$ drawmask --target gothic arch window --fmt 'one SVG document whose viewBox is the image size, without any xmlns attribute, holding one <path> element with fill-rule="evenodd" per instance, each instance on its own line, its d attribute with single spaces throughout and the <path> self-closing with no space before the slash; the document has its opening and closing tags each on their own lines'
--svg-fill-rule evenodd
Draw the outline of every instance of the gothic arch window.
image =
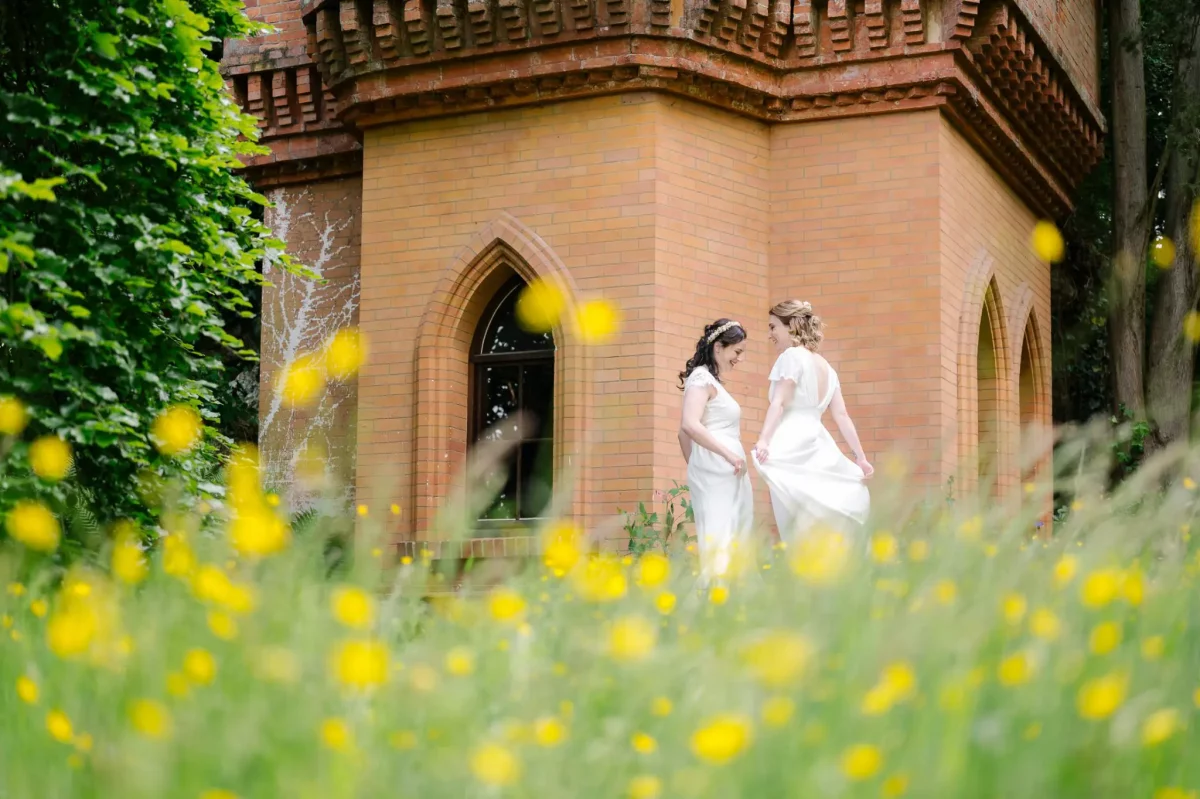
<svg viewBox="0 0 1200 799">
<path fill-rule="evenodd" d="M 978 458 L 978 476 L 981 482 L 989 478 L 995 478 L 999 467 L 1001 431 L 1001 381 L 999 343 L 991 312 L 994 301 L 993 287 L 989 286 L 986 291 L 981 316 L 977 346 Z"/>
<path fill-rule="evenodd" d="M 517 322 L 516 303 L 525 282 L 515 275 L 500 288 L 479 319 L 471 350 L 471 396 L 469 433 L 473 441 L 508 439 L 512 443 L 507 460 L 496 465 L 488 476 L 489 487 L 498 491 L 495 501 L 482 513 L 481 522 L 514 523 L 541 517 L 548 505 L 552 494 L 553 475 L 555 342 L 552 333 L 536 334 L 524 330 Z"/>
</svg>

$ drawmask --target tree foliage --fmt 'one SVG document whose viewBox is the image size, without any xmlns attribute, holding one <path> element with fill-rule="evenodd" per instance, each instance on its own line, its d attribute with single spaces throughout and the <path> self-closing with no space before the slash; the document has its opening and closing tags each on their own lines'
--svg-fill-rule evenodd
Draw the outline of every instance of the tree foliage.
<svg viewBox="0 0 1200 799">
<path fill-rule="evenodd" d="M 224 40 L 257 32 L 236 0 L 6 0 L 0 7 L 0 324 L 0 394 L 16 395 L 30 408 L 31 424 L 13 448 L 0 481 L 1 501 L 36 492 L 65 507 L 65 490 L 33 479 L 23 467 L 27 441 L 49 432 L 68 440 L 74 448 L 74 484 L 91 494 L 100 520 L 146 513 L 135 486 L 139 475 L 177 473 L 198 484 L 213 470 L 227 441 L 217 428 L 230 395 L 227 362 L 254 357 L 254 349 L 228 331 L 230 319 L 254 319 L 249 299 L 262 280 L 255 262 L 269 257 L 295 269 L 250 208 L 267 202 L 234 173 L 238 155 L 256 150 L 254 124 L 229 98 L 212 52 Z M 166 405 L 193 405 L 206 420 L 205 444 L 186 458 L 170 463 L 157 455 L 150 434 L 152 420 Z"/>
</svg>

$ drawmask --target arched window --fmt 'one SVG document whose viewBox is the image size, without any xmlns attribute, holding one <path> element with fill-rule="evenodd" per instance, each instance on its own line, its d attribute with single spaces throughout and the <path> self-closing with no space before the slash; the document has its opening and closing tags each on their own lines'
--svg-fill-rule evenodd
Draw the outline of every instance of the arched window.
<svg viewBox="0 0 1200 799">
<path fill-rule="evenodd" d="M 985 300 L 981 315 L 977 352 L 978 450 L 977 474 L 981 481 L 996 477 L 995 471 L 999 465 L 1000 425 L 1000 389 L 1001 385 L 998 364 L 998 350 L 990 305 L 993 289 L 989 287 L 985 295 Z"/>
<path fill-rule="evenodd" d="M 537 518 L 545 511 L 552 494 L 553 419 L 555 342 L 551 333 L 537 334 L 526 331 L 517 323 L 516 302 L 525 282 L 516 276 L 503 285 L 481 316 L 471 351 L 472 373 L 471 440 L 511 439 L 514 444 L 507 462 L 498 465 L 488 479 L 493 488 L 500 487 L 496 499 L 480 518 L 489 521 L 516 521 Z M 518 415 L 525 420 L 523 426 L 517 423 Z"/>
</svg>

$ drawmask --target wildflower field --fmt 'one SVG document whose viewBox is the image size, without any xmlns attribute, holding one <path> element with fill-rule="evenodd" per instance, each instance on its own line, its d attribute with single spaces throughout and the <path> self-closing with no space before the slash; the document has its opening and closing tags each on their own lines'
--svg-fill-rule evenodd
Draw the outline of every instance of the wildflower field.
<svg viewBox="0 0 1200 799">
<path fill-rule="evenodd" d="M 254 451 L 243 448 L 228 467 L 226 508 L 166 511 L 160 544 L 147 556 L 128 530 L 117 530 L 101 564 L 37 569 L 36 537 L 6 544 L 0 658 L 0 794 L 15 797 L 127 797 L 570 796 L 1125 797 L 1179 799 L 1200 790 L 1200 762 L 1194 757 L 1200 698 L 1197 554 L 1187 531 L 1197 503 L 1190 478 L 1164 491 L 1149 467 L 1105 499 L 1081 486 L 1069 518 L 1047 535 L 1032 523 L 1044 498 L 1030 485 L 1022 507 L 993 503 L 991 513 L 913 500 L 898 467 L 875 485 L 877 523 L 859 539 L 817 529 L 798 545 L 739 551 L 727 584 L 699 592 L 690 552 L 594 553 L 584 532 L 560 522 L 544 528 L 544 558 L 502 584 L 423 602 L 432 562 L 391 562 L 376 537 L 375 514 L 363 515 L 348 566 L 330 578 L 319 534 L 294 535 L 259 484 Z"/>
</svg>

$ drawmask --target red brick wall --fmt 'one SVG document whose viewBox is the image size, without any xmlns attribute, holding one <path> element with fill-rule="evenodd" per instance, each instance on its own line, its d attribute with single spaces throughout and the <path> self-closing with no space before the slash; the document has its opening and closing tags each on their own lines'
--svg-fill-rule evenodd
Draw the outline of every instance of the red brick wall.
<svg viewBox="0 0 1200 799">
<path fill-rule="evenodd" d="M 1017 0 L 1064 68 L 1072 78 L 1082 94 L 1095 107 L 1099 105 L 1099 0 Z"/>
</svg>

